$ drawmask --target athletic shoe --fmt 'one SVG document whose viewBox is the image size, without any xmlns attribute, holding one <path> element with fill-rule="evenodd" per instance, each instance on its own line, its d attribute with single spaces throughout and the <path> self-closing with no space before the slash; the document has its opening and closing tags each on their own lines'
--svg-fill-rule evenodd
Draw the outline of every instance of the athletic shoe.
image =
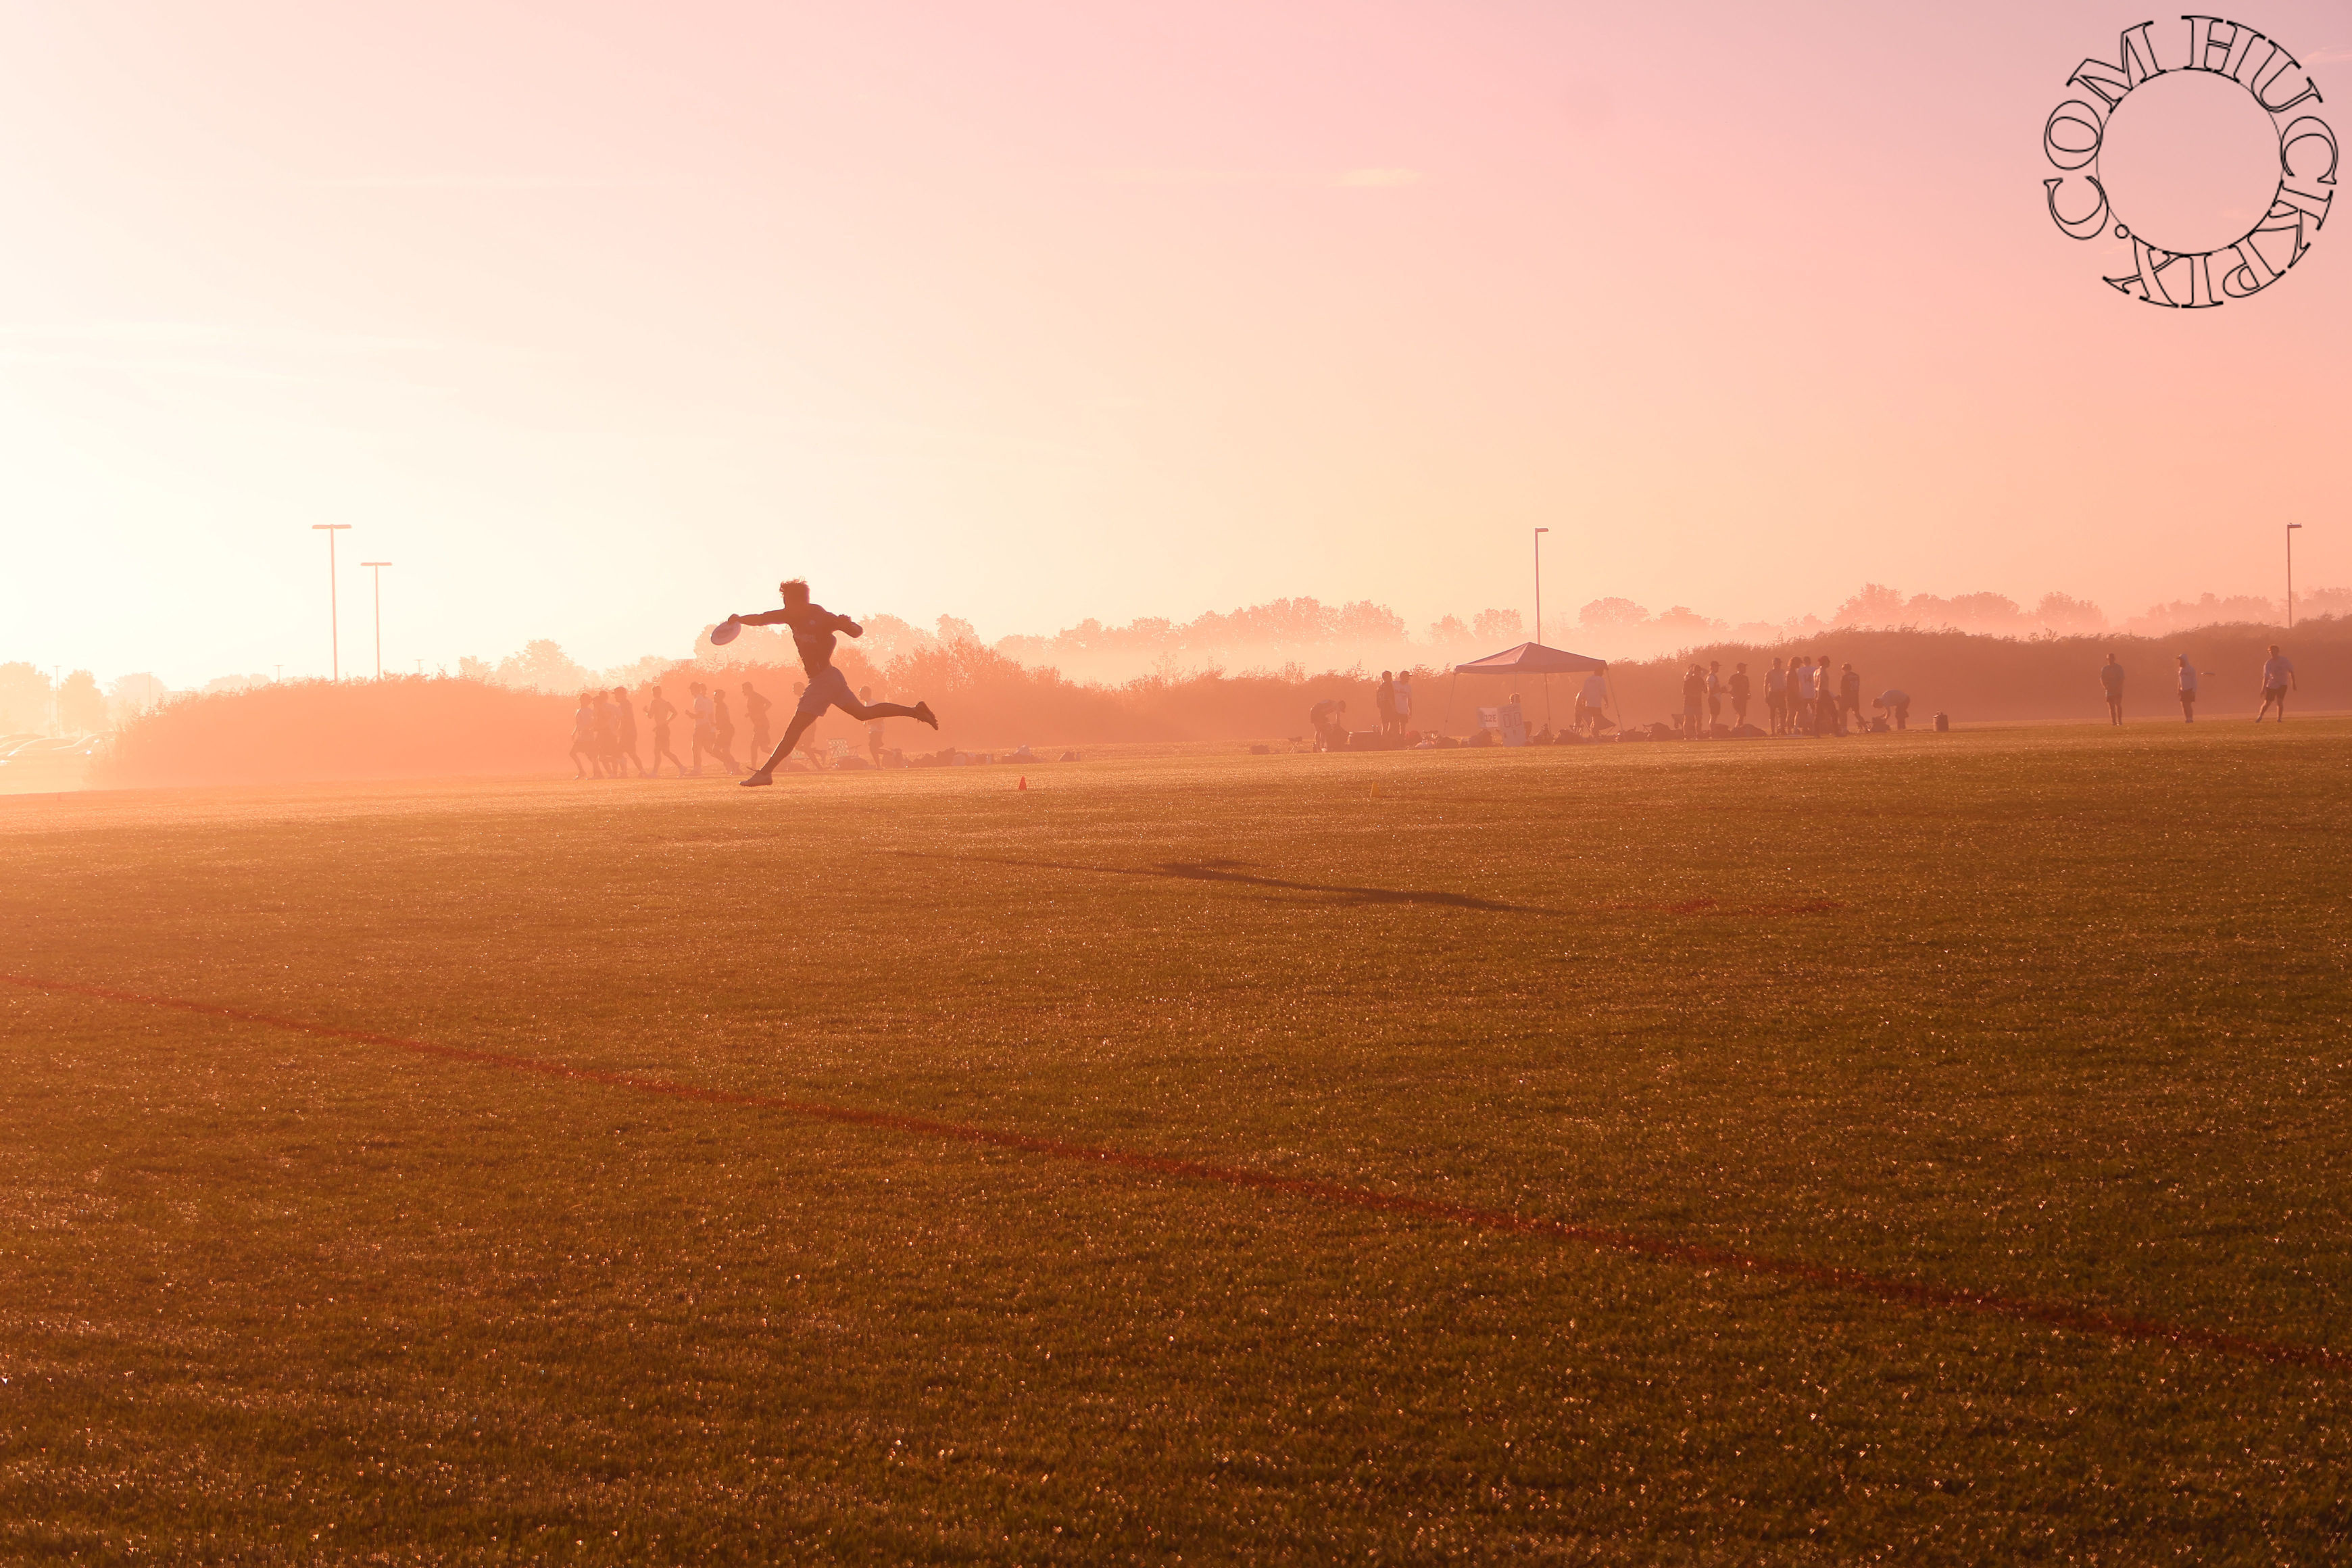
<svg viewBox="0 0 2352 1568">
<path fill-rule="evenodd" d="M 939 721 L 926 701 L 919 701 L 915 708 L 912 715 L 917 721 L 924 723 L 937 731 L 939 727 Z"/>
</svg>

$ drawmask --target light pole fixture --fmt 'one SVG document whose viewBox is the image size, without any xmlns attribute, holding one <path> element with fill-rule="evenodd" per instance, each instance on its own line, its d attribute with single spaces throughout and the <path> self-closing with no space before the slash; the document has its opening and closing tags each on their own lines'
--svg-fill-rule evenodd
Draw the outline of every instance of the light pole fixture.
<svg viewBox="0 0 2352 1568">
<path fill-rule="evenodd" d="M 2292 632 L 2294 616 L 2294 600 L 2293 585 L 2293 532 L 2301 529 L 2303 525 L 2299 523 L 2289 523 L 2285 525 L 2286 574 L 2286 630 Z"/>
<path fill-rule="evenodd" d="M 1541 645 L 1540 537 L 1549 531 L 1549 527 L 1538 527 L 1533 530 L 1535 576 L 1535 643 Z"/>
<path fill-rule="evenodd" d="M 339 610 L 337 603 L 334 532 L 349 529 L 352 525 L 343 524 L 312 525 L 314 531 L 328 531 L 330 550 L 331 652 L 331 668 L 333 679 L 340 681 L 339 649 Z"/>
<path fill-rule="evenodd" d="M 375 662 L 375 678 L 380 681 L 383 678 L 381 638 L 381 569 L 394 563 L 387 562 L 362 562 L 362 567 L 373 569 L 373 590 Z"/>
</svg>

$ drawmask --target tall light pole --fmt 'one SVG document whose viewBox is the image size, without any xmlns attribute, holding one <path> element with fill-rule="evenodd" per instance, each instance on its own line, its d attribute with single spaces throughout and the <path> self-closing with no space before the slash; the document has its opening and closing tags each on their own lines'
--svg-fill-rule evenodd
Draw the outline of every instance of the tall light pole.
<svg viewBox="0 0 2352 1568">
<path fill-rule="evenodd" d="M 2293 584 L 2293 532 L 2302 528 L 2303 524 L 2290 523 L 2285 525 L 2286 573 L 2286 630 L 2291 632 L 2294 624 L 2294 602 Z"/>
<path fill-rule="evenodd" d="M 1541 639 L 1540 546 L 1541 536 L 1549 531 L 1549 527 L 1538 527 L 1533 530 L 1533 540 L 1535 568 L 1535 642 L 1540 645 Z"/>
<path fill-rule="evenodd" d="M 363 562 L 362 566 L 373 569 L 374 633 L 375 640 L 375 678 L 380 681 L 383 678 L 381 641 L 381 569 L 394 563 L 387 562 Z"/>
<path fill-rule="evenodd" d="M 334 532 L 349 529 L 352 525 L 343 524 L 312 525 L 314 531 L 329 531 L 330 552 L 331 647 L 331 666 L 333 679 L 340 681 L 339 649 L 339 608 L 337 604 Z"/>
</svg>

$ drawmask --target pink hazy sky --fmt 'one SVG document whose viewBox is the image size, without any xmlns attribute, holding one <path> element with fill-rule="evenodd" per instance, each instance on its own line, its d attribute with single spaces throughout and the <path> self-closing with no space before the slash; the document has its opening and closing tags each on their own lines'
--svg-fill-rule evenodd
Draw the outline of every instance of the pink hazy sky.
<svg viewBox="0 0 2352 1568">
<path fill-rule="evenodd" d="M 2074 67 L 2147 14 L 2080 4 L 1735 5 L 1317 3 L 693 5 L 59 3 L 0 9 L 0 656 L 195 682 L 229 671 L 324 672 L 326 566 L 313 522 L 341 521 L 345 668 L 367 667 L 367 559 L 384 558 L 386 665 L 431 668 L 549 635 L 592 664 L 685 648 L 700 626 L 801 572 L 838 608 L 971 618 L 986 636 L 1306 595 L 1383 600 L 1412 621 L 1528 601 L 1528 529 L 1547 525 L 1547 613 L 1610 594 L 1744 620 L 1828 609 L 1867 578 L 1914 591 L 2074 592 L 2121 614 L 2201 591 L 2279 593 L 2281 525 L 2300 521 L 2299 584 L 2352 583 L 2343 445 L 2352 232 L 2331 226 L 2292 276 L 2261 297 L 2201 313 L 2153 310 L 2105 288 L 2124 247 L 2068 240 L 2042 215 L 2041 129 Z M 2242 19 L 2284 42 L 2352 110 L 2352 12 L 2270 0 Z"/>
</svg>

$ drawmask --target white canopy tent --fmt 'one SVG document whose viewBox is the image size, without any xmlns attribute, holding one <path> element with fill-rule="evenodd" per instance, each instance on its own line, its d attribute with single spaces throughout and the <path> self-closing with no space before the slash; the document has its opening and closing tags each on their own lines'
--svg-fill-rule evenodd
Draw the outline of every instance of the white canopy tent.
<svg viewBox="0 0 2352 1568">
<path fill-rule="evenodd" d="M 1451 674 L 1456 681 L 1462 675 L 1521 677 L 1535 676 L 1545 679 L 1546 727 L 1550 726 L 1548 678 L 1554 674 L 1585 674 L 1601 671 L 1606 681 L 1606 660 L 1544 646 L 1531 641 L 1484 658 L 1454 666 Z M 1454 683 L 1449 683 L 1446 716 L 1449 722 Z M 1614 712 L 1613 685 L 1610 689 L 1610 706 Z"/>
</svg>

